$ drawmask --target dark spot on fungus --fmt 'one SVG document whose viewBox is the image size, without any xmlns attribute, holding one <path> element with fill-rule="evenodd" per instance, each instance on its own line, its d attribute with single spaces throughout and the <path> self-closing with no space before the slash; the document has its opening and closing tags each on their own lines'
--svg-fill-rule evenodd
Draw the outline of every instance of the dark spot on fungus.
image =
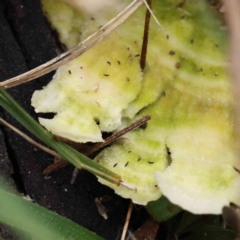
<svg viewBox="0 0 240 240">
<path fill-rule="evenodd" d="M 166 92 L 164 90 L 162 93 L 163 98 L 164 97 L 166 96 Z"/>
<path fill-rule="evenodd" d="M 159 185 L 155 185 L 156 189 L 158 186 Z"/>
<path fill-rule="evenodd" d="M 128 161 L 125 165 L 125 167 L 127 167 L 129 163 Z"/>
<path fill-rule="evenodd" d="M 215 47 L 218 48 L 219 47 L 218 44 L 215 44 Z"/>
<path fill-rule="evenodd" d="M 112 166 L 115 168 L 118 164 L 119 163 L 116 163 Z"/>
<path fill-rule="evenodd" d="M 169 39 L 169 35 L 166 35 L 166 38 Z"/>
<path fill-rule="evenodd" d="M 91 17 L 91 20 L 95 20 L 95 18 L 93 17 Z"/>
<path fill-rule="evenodd" d="M 154 164 L 154 162 L 150 161 L 147 162 L 150 164 Z"/>
<path fill-rule="evenodd" d="M 194 43 L 194 39 L 191 39 L 190 43 L 193 44 Z"/>
<path fill-rule="evenodd" d="M 120 66 L 121 64 L 121 62 L 119 61 L 117 61 Z"/>
<path fill-rule="evenodd" d="M 201 73 L 203 70 L 203 68 L 200 68 Z"/>
<path fill-rule="evenodd" d="M 128 52 L 130 49 L 128 46 L 127 48 Z"/>
<path fill-rule="evenodd" d="M 147 122 L 143 124 L 138 128 L 145 129 L 147 128 Z"/>
<path fill-rule="evenodd" d="M 108 74 L 102 74 L 107 77 L 110 75 Z"/>
<path fill-rule="evenodd" d="M 175 55 L 175 51 L 172 50 L 168 53 L 171 55 Z"/>
<path fill-rule="evenodd" d="M 127 76 L 126 81 L 128 81 L 129 83 L 130 79 L 129 76 L 128 78 Z"/>
<path fill-rule="evenodd" d="M 185 17 L 185 15 L 181 16 L 181 19 L 184 19 Z"/>
<path fill-rule="evenodd" d="M 138 160 L 139 162 L 141 159 L 141 157 L 139 157 Z"/>
<path fill-rule="evenodd" d="M 72 71 L 68 70 L 69 74 L 71 74 L 71 72 Z"/>
<path fill-rule="evenodd" d="M 80 65 L 80 69 L 83 69 L 82 65 L 81 67 Z"/>
<path fill-rule="evenodd" d="M 107 61 L 107 64 L 111 65 L 111 62 L 109 61 Z"/>
<path fill-rule="evenodd" d="M 128 151 L 128 153 L 131 153 L 131 151 Z"/>
<path fill-rule="evenodd" d="M 179 62 L 178 61 L 175 65 L 175 67 L 179 69 L 181 67 L 181 63 Z"/>
<path fill-rule="evenodd" d="M 172 163 L 172 160 L 170 148 L 166 145 L 166 157 L 168 164 L 169 167 Z"/>
<path fill-rule="evenodd" d="M 140 55 L 141 54 L 136 54 L 135 57 L 139 57 Z"/>
</svg>

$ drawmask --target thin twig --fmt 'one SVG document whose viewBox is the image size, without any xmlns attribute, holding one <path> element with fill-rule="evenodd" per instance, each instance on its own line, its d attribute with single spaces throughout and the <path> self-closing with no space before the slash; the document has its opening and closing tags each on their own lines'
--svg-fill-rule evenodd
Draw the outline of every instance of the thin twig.
<svg viewBox="0 0 240 240">
<path fill-rule="evenodd" d="M 12 130 L 23 138 L 29 142 L 33 145 L 46 152 L 50 154 L 59 159 L 62 159 L 62 157 L 56 152 L 50 149 L 39 143 L 34 140 L 18 129 L 1 118 L 0 119 L 0 123 L 4 125 Z"/>
<path fill-rule="evenodd" d="M 148 43 L 149 27 L 151 15 L 151 13 L 147 7 L 147 9 L 145 19 L 144 31 L 143 38 L 141 54 L 140 61 L 140 66 L 143 71 L 145 68 L 146 63 L 147 49 Z M 147 4 L 151 10 L 151 4 L 152 0 L 147 0 Z"/>
<path fill-rule="evenodd" d="M 105 142 L 101 143 L 96 143 L 95 145 L 84 152 L 82 154 L 89 155 L 108 145 L 112 143 L 117 139 L 128 132 L 144 124 L 149 120 L 152 118 L 148 115 L 143 117 L 127 127 L 112 135 L 105 139 Z M 69 164 L 69 162 L 63 160 L 56 163 L 50 165 L 44 170 L 44 174 L 49 174 Z"/>
<path fill-rule="evenodd" d="M 135 122 L 129 126 L 106 138 L 104 142 L 95 144 L 95 145 L 88 150 L 86 151 L 86 155 L 89 155 L 110 144 L 120 137 L 121 136 L 139 126 L 140 126 L 150 120 L 150 116 L 144 116 L 144 117 Z M 75 168 L 72 175 L 71 181 L 70 181 L 72 185 L 75 181 L 77 176 L 80 169 L 76 168 Z M 128 188 L 132 188 L 134 191 L 135 189 L 135 188 L 127 184 L 128 183 L 122 183 L 122 185 L 126 184 L 127 189 Z"/>
<path fill-rule="evenodd" d="M 62 54 L 55 58 L 43 64 L 38 67 L 23 74 L 19 75 L 15 77 L 2 82 L 0 84 L 5 89 L 19 85 L 35 79 L 44 75 L 54 70 L 63 65 L 82 54 L 99 42 L 110 33 L 117 27 L 127 19 L 143 2 L 143 0 L 135 0 L 130 4 L 119 14 L 115 17 L 93 34 L 89 37 L 71 49 Z M 95 38 L 91 40 L 94 36 Z M 86 42 L 91 41 L 88 43 Z"/>
<path fill-rule="evenodd" d="M 121 239 L 121 240 L 125 240 L 127 231 L 129 224 L 132 212 L 133 206 L 133 204 L 131 200 L 130 202 L 126 218 L 122 234 Z"/>
<path fill-rule="evenodd" d="M 44 168 L 43 174 L 47 175 L 55 171 L 57 171 L 57 170 L 62 168 L 70 164 L 69 163 L 69 162 L 65 160 L 60 160 L 62 161 L 59 161 L 50 165 L 45 169 Z"/>
<path fill-rule="evenodd" d="M 140 126 L 141 126 L 151 119 L 152 118 L 148 115 L 145 116 L 133 123 L 127 127 L 119 131 L 108 137 L 103 141 L 105 142 L 98 143 L 96 144 L 88 150 L 86 154 L 89 155 L 108 145 L 115 141 L 117 139 L 125 134 L 130 131 Z"/>
<path fill-rule="evenodd" d="M 223 0 L 226 14 L 226 21 L 228 25 L 229 29 L 230 41 L 230 56 L 231 62 L 230 60 L 231 66 L 230 64 L 231 71 L 233 78 L 233 92 L 235 100 L 235 115 L 236 121 L 237 143 L 237 148 L 239 156 L 240 158 L 240 43 L 240 30 L 239 26 L 240 22 L 240 4 L 238 0 Z"/>
</svg>

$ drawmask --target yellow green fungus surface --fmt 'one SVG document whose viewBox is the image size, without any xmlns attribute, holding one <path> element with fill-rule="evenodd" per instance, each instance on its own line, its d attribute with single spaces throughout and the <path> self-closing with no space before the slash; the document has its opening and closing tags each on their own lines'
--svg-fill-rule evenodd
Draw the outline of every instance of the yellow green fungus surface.
<svg viewBox="0 0 240 240">
<path fill-rule="evenodd" d="M 204 1 L 165 1 L 153 1 L 153 11 L 163 27 L 163 31 L 151 20 L 146 69 L 142 73 L 139 64 L 145 13 L 146 9 L 142 6 L 125 22 L 101 42 L 84 54 L 58 70 L 52 82 L 42 90 L 34 92 L 32 103 L 37 112 L 54 112 L 58 114 L 51 120 L 40 119 L 40 123 L 53 133 L 79 142 L 102 141 L 101 131 L 112 131 L 120 129 L 145 115 L 151 115 L 152 119 L 147 124 L 146 128 L 140 128 L 127 133 L 123 138 L 102 151 L 95 159 L 99 164 L 119 174 L 131 189 L 121 186 L 117 186 L 99 178 L 100 182 L 114 189 L 116 193 L 126 198 L 130 198 L 136 203 L 145 205 L 150 201 L 156 200 L 163 194 L 174 203 L 193 213 L 208 213 L 219 214 L 223 206 L 232 202 L 240 206 L 240 175 L 235 169 L 239 169 L 239 163 L 235 151 L 234 118 L 231 82 L 227 72 L 226 43 L 226 34 Z M 86 19 L 81 30 L 89 32 L 93 30 L 84 30 L 84 26 L 91 26 L 91 21 Z M 94 26 L 98 26 L 96 16 Z"/>
</svg>

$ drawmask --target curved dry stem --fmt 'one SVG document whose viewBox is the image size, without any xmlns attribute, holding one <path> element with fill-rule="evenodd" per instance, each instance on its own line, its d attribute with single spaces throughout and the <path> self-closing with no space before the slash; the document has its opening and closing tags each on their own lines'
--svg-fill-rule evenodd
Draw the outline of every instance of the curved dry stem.
<svg viewBox="0 0 240 240">
<path fill-rule="evenodd" d="M 59 159 L 62 159 L 61 155 L 60 155 L 56 152 L 52 150 L 37 142 L 21 131 L 12 125 L 8 123 L 8 122 L 1 118 L 0 119 L 0 123 L 5 126 L 9 128 L 13 131 L 19 135 L 27 141 L 33 145 L 46 152 L 55 157 Z"/>
<path fill-rule="evenodd" d="M 99 42 L 110 33 L 117 27 L 127 19 L 143 2 L 143 0 L 135 0 L 127 6 L 124 10 L 111 20 L 97 31 L 86 39 L 71 49 L 62 54 L 55 58 L 45 63 L 34 69 L 10 79 L 4 81 L 0 83 L 0 86 L 4 88 L 10 88 L 27 82 L 33 80 L 46 74 L 56 69 L 70 61 L 79 56 L 85 52 Z"/>
<path fill-rule="evenodd" d="M 161 30 L 163 30 L 163 27 L 162 26 L 152 11 L 150 6 L 149 5 L 146 0 L 143 0 L 143 1 L 151 15 L 155 21 L 157 25 L 158 25 Z"/>
</svg>

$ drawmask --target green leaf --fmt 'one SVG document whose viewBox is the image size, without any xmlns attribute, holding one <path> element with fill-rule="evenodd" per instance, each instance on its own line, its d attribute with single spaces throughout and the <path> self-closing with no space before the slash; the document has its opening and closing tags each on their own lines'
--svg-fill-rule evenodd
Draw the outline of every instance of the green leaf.
<svg viewBox="0 0 240 240">
<path fill-rule="evenodd" d="M 161 234 L 162 240 L 170 240 L 174 239 L 185 240 L 185 239 L 189 240 L 204 239 L 208 240 L 212 239 L 231 240 L 236 235 L 232 230 L 226 229 L 221 226 L 222 225 L 221 216 L 217 215 L 195 215 L 185 211 L 183 211 L 167 221 L 161 224 Z"/>
<path fill-rule="evenodd" d="M 6 224 L 22 231 L 32 238 L 37 240 L 56 239 L 72 239 L 97 240 L 101 240 L 102 238 L 88 230 L 65 218 L 38 205 L 23 199 L 23 198 L 17 196 L 2 189 L 0 189 L 0 222 Z"/>
<path fill-rule="evenodd" d="M 182 209 L 178 206 L 173 204 L 164 196 L 162 196 L 162 197 L 155 201 L 153 201 L 149 202 L 146 206 L 146 209 L 149 213 L 155 220 L 160 222 L 165 221 L 179 213 Z"/>
<path fill-rule="evenodd" d="M 184 232 L 189 232 L 196 228 L 201 227 L 202 224 L 214 226 L 221 226 L 220 215 L 195 215 L 189 212 L 185 211 L 184 211 L 182 215 L 181 219 L 176 232 L 179 235 L 186 233 Z"/>
<path fill-rule="evenodd" d="M 200 216 L 199 215 L 195 215 L 191 213 L 185 211 L 182 216 L 181 220 L 178 226 L 177 232 L 179 235 L 183 233 L 183 232 L 187 230 L 186 229 L 200 218 Z"/>
<path fill-rule="evenodd" d="M 236 234 L 232 231 L 218 226 L 206 225 L 201 226 L 203 227 L 198 226 L 193 230 L 195 231 L 190 232 L 184 236 L 180 237 L 180 240 L 222 240 L 232 240 L 236 238 Z"/>
</svg>

